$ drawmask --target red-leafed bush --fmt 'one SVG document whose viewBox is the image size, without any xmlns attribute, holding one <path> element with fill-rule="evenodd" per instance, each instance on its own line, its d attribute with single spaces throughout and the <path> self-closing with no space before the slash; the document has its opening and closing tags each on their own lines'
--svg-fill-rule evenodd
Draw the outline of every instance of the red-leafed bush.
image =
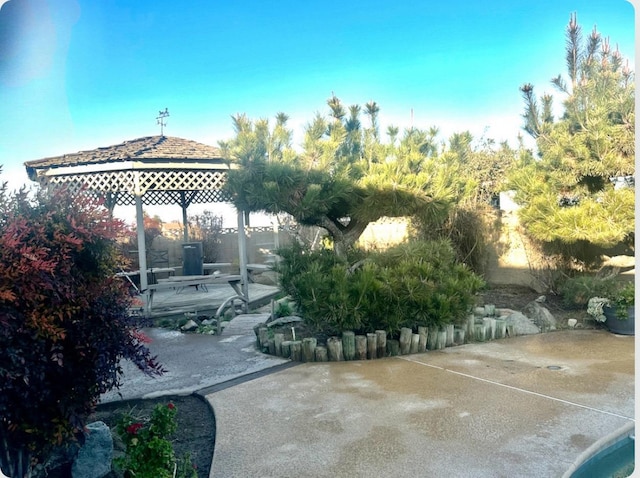
<svg viewBox="0 0 640 478">
<path fill-rule="evenodd" d="M 22 192 L 10 195 L 0 185 L 0 466 L 3 473 L 15 478 L 29 476 L 33 464 L 44 459 L 52 446 L 66 443 L 80 436 L 86 420 L 94 408 L 101 394 L 120 385 L 120 359 L 130 359 L 146 374 L 162 374 L 162 368 L 150 354 L 138 329 L 140 323 L 128 314 L 131 298 L 125 285 L 114 276 L 119 260 L 114 240 L 121 227 L 120 222 L 112 219 L 105 208 L 81 194 L 73 195 L 62 192 L 40 192 L 32 199 Z"/>
</svg>

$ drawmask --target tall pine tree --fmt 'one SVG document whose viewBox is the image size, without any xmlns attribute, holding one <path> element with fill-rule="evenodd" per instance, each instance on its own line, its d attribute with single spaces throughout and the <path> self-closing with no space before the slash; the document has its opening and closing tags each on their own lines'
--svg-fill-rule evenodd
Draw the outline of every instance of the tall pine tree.
<svg viewBox="0 0 640 478">
<path fill-rule="evenodd" d="M 335 253 L 344 257 L 347 251 L 359 238 L 368 224 L 384 216 L 419 216 L 425 221 L 442 221 L 446 218 L 449 204 L 455 197 L 456 174 L 447 174 L 431 160 L 428 170 L 410 166 L 407 159 L 411 154 L 384 157 L 385 149 L 379 142 L 377 127 L 378 106 L 373 101 L 364 107 L 372 126 L 364 130 L 360 121 L 361 108 L 357 105 L 345 108 L 337 96 L 333 95 L 327 102 L 330 112 L 328 119 L 318 114 L 306 127 L 302 153 L 295 152 L 287 141 L 276 141 L 274 137 L 290 138 L 285 129 L 286 115 L 280 115 L 275 129 L 271 132 L 265 119 L 253 122 L 242 115 L 234 117 L 235 138 L 220 145 L 225 156 L 240 166 L 230 172 L 227 184 L 235 205 L 241 210 L 250 212 L 289 213 L 300 224 L 317 226 L 326 230 L 333 241 Z M 416 148 L 408 148 L 417 155 L 415 163 L 420 163 L 426 154 Z M 401 147 L 395 152 L 400 153 L 407 143 L 408 134 Z"/>
<path fill-rule="evenodd" d="M 559 246 L 561 251 L 588 250 L 585 245 L 609 248 L 622 244 L 632 247 L 635 227 L 634 208 L 634 147 L 635 97 L 633 73 L 617 47 L 612 47 L 608 38 L 603 38 L 596 28 L 584 39 L 575 14 L 572 14 L 566 30 L 566 78 L 559 75 L 551 81 L 558 93 L 564 97 L 562 116 L 556 120 L 553 116 L 553 96 L 546 94 L 538 100 L 530 83 L 520 87 L 525 102 L 524 129 L 536 139 L 538 158 L 529 158 L 510 176 L 511 184 L 517 192 L 516 200 L 521 205 L 520 218 L 528 234 L 543 243 Z M 575 256 L 579 261 L 586 258 Z"/>
</svg>

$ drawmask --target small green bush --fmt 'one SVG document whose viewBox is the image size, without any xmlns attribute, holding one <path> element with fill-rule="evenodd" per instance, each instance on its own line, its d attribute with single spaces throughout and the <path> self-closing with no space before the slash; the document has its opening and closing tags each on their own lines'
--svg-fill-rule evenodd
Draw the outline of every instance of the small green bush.
<svg viewBox="0 0 640 478">
<path fill-rule="evenodd" d="M 435 326 L 455 322 L 463 318 L 472 304 L 473 294 L 483 286 L 483 281 L 465 266 L 456 262 L 454 250 L 447 240 L 432 241 L 417 241 L 395 247 L 384 252 L 375 252 L 365 256 L 362 251 L 354 251 L 343 261 L 328 250 L 312 252 L 297 245 L 278 251 L 283 259 L 278 267 L 282 287 L 292 298 L 306 323 L 319 332 L 337 334 L 348 329 L 364 334 L 381 328 L 393 336 L 397 335 L 402 327 Z"/>
<path fill-rule="evenodd" d="M 602 297 L 605 290 L 605 283 L 602 279 L 598 279 L 593 276 L 578 276 L 566 280 L 564 284 L 560 288 L 560 292 L 562 296 L 563 303 L 567 308 L 577 309 L 585 307 L 591 297 Z"/>
<path fill-rule="evenodd" d="M 134 417 L 131 413 L 124 414 L 117 423 L 116 430 L 126 446 L 125 456 L 114 459 L 114 464 L 128 476 L 139 478 L 196 478 L 197 474 L 188 454 L 179 460 L 176 459 L 172 444 L 169 438 L 177 429 L 176 417 L 177 409 L 170 401 L 167 405 L 158 404 L 148 419 Z"/>
<path fill-rule="evenodd" d="M 576 309 L 586 308 L 590 298 L 597 297 L 609 299 L 613 307 L 618 308 L 618 312 L 624 315 L 627 308 L 634 304 L 635 294 L 635 287 L 633 282 L 628 282 L 617 280 L 613 277 L 601 277 L 589 275 L 583 275 L 566 280 L 562 287 L 561 292 L 564 305 L 569 308 Z"/>
<path fill-rule="evenodd" d="M 294 314 L 294 307 L 292 303 L 286 300 L 277 302 L 274 312 L 274 316 L 277 318 L 290 316 Z"/>
</svg>

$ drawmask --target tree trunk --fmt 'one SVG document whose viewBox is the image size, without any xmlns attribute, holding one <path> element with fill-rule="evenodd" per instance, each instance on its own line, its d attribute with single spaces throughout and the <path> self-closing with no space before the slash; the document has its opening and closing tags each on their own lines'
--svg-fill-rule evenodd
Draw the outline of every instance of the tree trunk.
<svg viewBox="0 0 640 478">
<path fill-rule="evenodd" d="M 31 452 L 26 447 L 15 448 L 10 446 L 7 439 L 5 430 L 0 430 L 0 433 L 2 437 L 0 444 L 0 468 L 3 474 L 11 478 L 30 478 L 32 474 L 32 470 L 30 465 L 31 461 Z"/>
<path fill-rule="evenodd" d="M 352 247 L 362 234 L 369 223 L 368 221 L 360 221 L 352 217 L 346 227 L 338 221 L 325 216 L 318 225 L 326 230 L 333 239 L 333 245 L 336 256 L 341 258 L 346 259 L 348 250 Z"/>
</svg>

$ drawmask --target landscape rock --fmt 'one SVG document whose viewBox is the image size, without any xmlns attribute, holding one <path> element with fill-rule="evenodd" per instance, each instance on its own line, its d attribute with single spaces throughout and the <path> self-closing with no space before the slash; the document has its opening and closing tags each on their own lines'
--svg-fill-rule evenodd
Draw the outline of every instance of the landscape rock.
<svg viewBox="0 0 640 478">
<path fill-rule="evenodd" d="M 296 316 L 284 316 L 286 317 L 281 317 L 267 322 L 267 327 L 274 327 L 278 326 L 294 324 L 295 323 L 301 322 L 304 320 L 300 317 Z"/>
<path fill-rule="evenodd" d="M 475 306 L 473 310 L 474 315 L 478 316 L 479 317 L 484 317 L 485 315 L 485 310 L 484 306 Z"/>
<path fill-rule="evenodd" d="M 72 466 L 72 478 L 101 478 L 110 473 L 113 456 L 113 441 L 109 427 L 102 421 L 91 423 L 86 426 L 85 441 L 84 445 L 80 448 Z"/>
<path fill-rule="evenodd" d="M 507 328 L 512 327 L 514 335 L 525 335 L 536 334 L 540 333 L 540 329 L 534 324 L 532 320 L 522 313 L 517 311 L 512 311 L 507 315 L 500 317 L 506 320 Z"/>
<path fill-rule="evenodd" d="M 187 332 L 196 330 L 198 327 L 198 323 L 191 319 L 189 321 L 184 324 L 181 328 L 181 330 Z"/>
<path fill-rule="evenodd" d="M 531 302 L 524 307 L 522 311 L 526 316 L 530 318 L 535 325 L 542 331 L 549 331 L 556 330 L 557 326 L 556 319 L 546 307 L 544 307 L 540 301 L 536 300 Z"/>
<path fill-rule="evenodd" d="M 73 442 L 68 444 L 54 448 L 44 463 L 35 466 L 32 474 L 33 478 L 43 478 L 61 476 L 68 476 L 72 463 L 80 448 L 79 442 Z M 5 476 L 0 473 L 0 477 Z"/>
<path fill-rule="evenodd" d="M 203 321 L 202 319 L 201 325 L 205 326 L 210 325 L 217 325 L 217 320 L 215 319 L 204 319 Z"/>
</svg>

